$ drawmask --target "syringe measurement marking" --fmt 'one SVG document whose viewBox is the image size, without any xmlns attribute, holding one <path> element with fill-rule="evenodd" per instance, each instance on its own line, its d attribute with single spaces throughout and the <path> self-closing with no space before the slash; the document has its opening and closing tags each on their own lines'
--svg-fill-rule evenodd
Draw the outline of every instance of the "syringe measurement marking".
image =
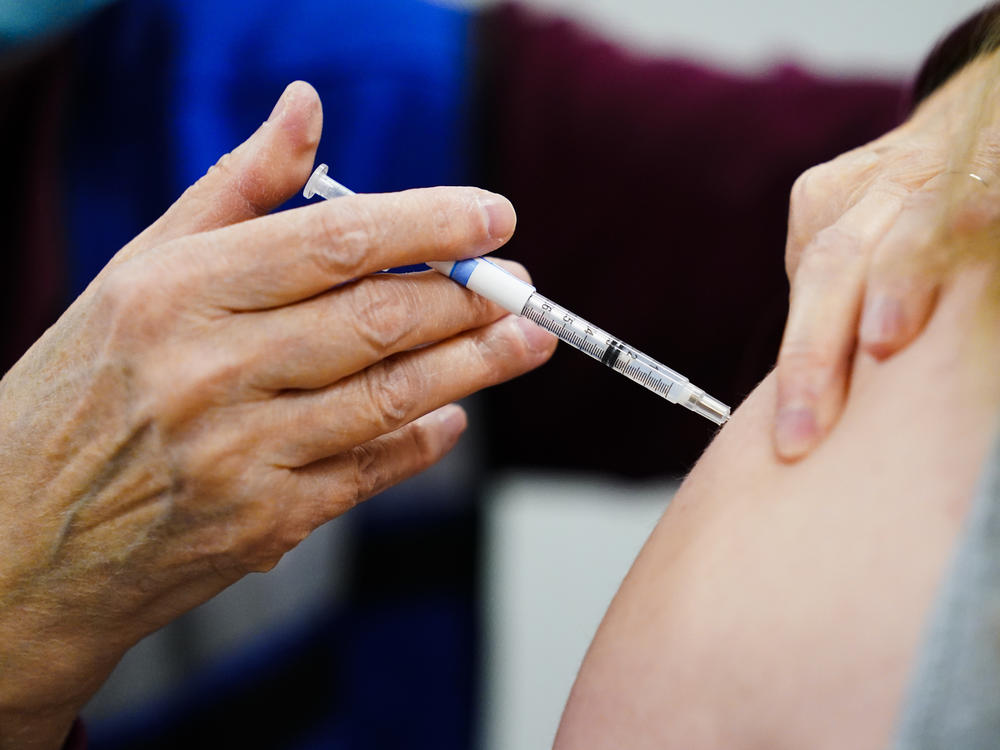
<svg viewBox="0 0 1000 750">
<path fill-rule="evenodd" d="M 608 337 L 604 346 L 599 345 L 586 335 L 579 332 L 573 324 L 578 320 L 566 314 L 561 322 L 545 314 L 555 312 L 550 305 L 542 303 L 542 311 L 530 308 L 521 313 L 526 317 L 542 327 L 554 333 L 564 341 L 656 393 L 665 397 L 672 385 L 671 381 L 664 377 L 658 377 L 659 369 L 655 364 L 640 365 L 636 363 L 637 356 L 627 347 L 616 340 Z M 618 367 L 622 355 L 632 358 L 632 362 Z M 594 337 L 598 334 L 591 326 L 587 325 L 587 333 Z"/>
<path fill-rule="evenodd" d="M 647 371 L 635 365 L 628 365 L 621 371 L 626 375 L 664 397 L 670 389 L 672 383 L 662 378 L 658 378 L 654 376 L 653 372 Z"/>
<path fill-rule="evenodd" d="M 579 333 L 575 328 L 568 328 L 565 320 L 561 324 L 555 321 L 546 314 L 546 310 L 540 311 L 530 308 L 522 312 L 523 316 L 560 337 L 565 342 L 584 352 L 598 361 L 602 361 L 607 347 L 596 344 L 587 335 Z M 590 335 L 597 335 L 594 330 L 588 325 L 587 330 Z M 551 312 L 551 307 L 547 305 L 541 306 Z"/>
<path fill-rule="evenodd" d="M 597 332 L 590 325 L 586 325 L 586 333 L 580 333 L 574 324 L 578 320 L 565 313 L 561 322 L 556 321 L 545 313 L 554 313 L 553 307 L 546 303 L 542 303 L 540 311 L 527 306 L 520 314 L 546 329 L 554 333 L 564 341 L 585 352 L 601 362 L 606 352 L 606 347 L 593 343 L 592 336 L 598 336 Z"/>
</svg>

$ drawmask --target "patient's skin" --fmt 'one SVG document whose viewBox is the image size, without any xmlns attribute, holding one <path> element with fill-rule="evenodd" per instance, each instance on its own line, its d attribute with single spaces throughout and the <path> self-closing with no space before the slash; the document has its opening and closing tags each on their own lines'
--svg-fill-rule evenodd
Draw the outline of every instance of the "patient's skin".
<svg viewBox="0 0 1000 750">
<path fill-rule="evenodd" d="M 613 602 L 584 661 L 567 706 L 555 744 L 558 750 L 607 748 L 748 749 L 884 749 L 889 741 L 928 611 L 956 541 L 997 423 L 997 316 L 976 306 L 985 274 L 967 269 L 951 280 L 926 331 L 908 349 L 881 363 L 859 354 L 844 415 L 829 439 L 805 460 L 790 465 L 776 462 L 769 432 L 775 406 L 774 377 L 768 376 L 735 414 L 689 476 L 648 541 Z"/>
</svg>

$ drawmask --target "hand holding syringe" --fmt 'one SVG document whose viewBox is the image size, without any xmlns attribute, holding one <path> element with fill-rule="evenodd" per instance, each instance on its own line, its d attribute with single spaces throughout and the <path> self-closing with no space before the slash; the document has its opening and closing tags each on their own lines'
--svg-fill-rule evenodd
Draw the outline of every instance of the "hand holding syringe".
<svg viewBox="0 0 1000 750">
<path fill-rule="evenodd" d="M 680 404 L 718 424 L 724 423 L 730 416 L 730 408 L 691 383 L 687 378 L 626 344 L 536 292 L 533 286 L 515 277 L 484 258 L 473 258 L 469 260 L 427 263 L 430 267 L 515 314 L 523 316 L 556 335 L 560 339 L 673 403 Z M 330 200 L 354 193 L 328 176 L 326 165 L 319 165 L 305 186 L 304 195 L 307 199 L 317 195 Z"/>
</svg>

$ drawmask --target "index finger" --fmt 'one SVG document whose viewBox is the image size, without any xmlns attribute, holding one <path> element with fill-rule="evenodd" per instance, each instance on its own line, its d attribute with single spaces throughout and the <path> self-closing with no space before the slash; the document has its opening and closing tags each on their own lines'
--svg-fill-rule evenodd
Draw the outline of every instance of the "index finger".
<svg viewBox="0 0 1000 750">
<path fill-rule="evenodd" d="M 398 193 L 349 196 L 271 215 L 186 238 L 176 250 L 178 263 L 188 271 L 190 280 L 200 298 L 219 307 L 240 311 L 274 308 L 306 299 L 344 282 L 387 268 L 433 260 L 450 260 L 486 254 L 504 244 L 513 233 L 516 217 L 510 202 L 502 196 L 475 188 L 442 187 L 417 189 Z"/>
<path fill-rule="evenodd" d="M 803 254 L 799 270 L 792 281 L 789 313 L 776 367 L 778 388 L 777 411 L 774 436 L 777 455 L 786 460 L 796 460 L 809 452 L 833 426 L 843 405 L 870 250 L 888 230 L 900 211 L 902 200 L 891 188 L 872 191 L 845 213 L 838 222 L 818 233 Z"/>
</svg>

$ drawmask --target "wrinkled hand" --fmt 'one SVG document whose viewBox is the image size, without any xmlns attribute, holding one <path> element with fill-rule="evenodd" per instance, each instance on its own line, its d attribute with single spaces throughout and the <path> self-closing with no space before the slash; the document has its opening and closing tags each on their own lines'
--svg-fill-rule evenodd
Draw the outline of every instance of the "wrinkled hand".
<svg viewBox="0 0 1000 750">
<path fill-rule="evenodd" d="M 1000 109 L 989 82 L 994 60 L 985 59 L 972 63 L 924 102 L 907 122 L 876 141 L 805 172 L 793 187 L 785 263 L 791 284 L 790 310 L 777 365 L 778 401 L 775 432 L 777 454 L 788 461 L 807 454 L 832 427 L 842 409 L 853 356 L 858 349 L 883 359 L 907 345 L 920 331 L 931 313 L 947 264 L 933 252 L 940 241 L 943 211 L 956 201 L 961 205 L 946 226 L 956 231 L 973 231 L 1000 214 L 1000 130 Z M 979 107 L 982 114 L 975 141 L 967 143 L 966 130 Z"/>
<path fill-rule="evenodd" d="M 514 231 L 514 212 L 505 198 L 472 188 L 441 188 L 339 199 L 268 216 L 262 215 L 298 191 L 309 174 L 322 123 L 318 100 L 310 86 L 290 85 L 266 124 L 183 195 L 159 221 L 128 245 L 0 383 L 0 746 L 55 746 L 73 716 L 131 644 L 251 571 L 267 570 L 310 531 L 382 489 L 434 463 L 452 447 L 465 425 L 465 415 L 450 401 L 531 369 L 549 358 L 556 339 L 435 273 L 371 276 L 377 269 L 429 260 L 467 257 L 494 250 Z"/>
</svg>

